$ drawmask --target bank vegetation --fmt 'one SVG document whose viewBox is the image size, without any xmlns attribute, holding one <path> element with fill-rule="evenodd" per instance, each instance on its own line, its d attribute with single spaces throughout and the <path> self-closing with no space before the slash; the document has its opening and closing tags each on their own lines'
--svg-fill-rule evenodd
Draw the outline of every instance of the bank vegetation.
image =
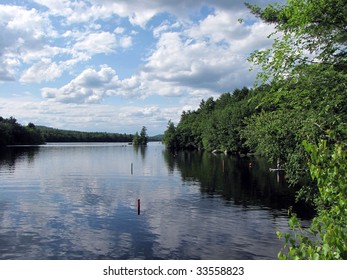
<svg viewBox="0 0 347 280">
<path fill-rule="evenodd" d="M 225 93 L 215 100 L 211 98 L 201 101 L 197 110 L 183 112 L 177 126 L 170 121 L 164 135 L 164 142 L 169 149 L 203 149 L 209 151 L 218 150 L 230 153 L 257 153 L 285 170 L 287 179 L 291 186 L 300 186 L 297 197 L 313 205 L 317 213 L 309 229 L 303 229 L 295 214 L 289 210 L 291 232 L 278 232 L 278 237 L 284 240 L 284 245 L 278 257 L 282 259 L 347 259 L 347 79 L 347 6 L 344 0 L 288 0 L 285 5 L 269 5 L 263 9 L 247 3 L 250 12 L 265 22 L 274 25 L 276 31 L 269 35 L 275 38 L 271 49 L 254 51 L 248 59 L 263 70 L 258 76 L 257 85 L 251 89 L 247 88 L 237 89 L 230 93 Z"/>
</svg>

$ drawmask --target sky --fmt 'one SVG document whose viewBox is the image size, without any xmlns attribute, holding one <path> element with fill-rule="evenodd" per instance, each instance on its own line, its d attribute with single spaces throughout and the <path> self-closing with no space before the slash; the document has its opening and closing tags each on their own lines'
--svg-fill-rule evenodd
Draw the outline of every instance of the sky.
<svg viewBox="0 0 347 280">
<path fill-rule="evenodd" d="M 134 133 L 146 125 L 149 136 L 163 133 L 169 120 L 177 123 L 183 110 L 195 110 L 202 100 L 211 97 L 217 98 L 221 94 L 244 86 L 253 87 L 257 70 L 249 71 L 252 66 L 246 59 L 254 50 L 269 48 L 273 41 L 267 37 L 273 31 L 273 27 L 262 22 L 251 14 L 240 0 L 61 0 L 0 0 L 0 116 L 6 118 L 13 116 L 23 125 L 31 123 L 63 129 L 126 133 Z M 262 7 L 276 1 L 270 0 L 248 0 Z"/>
</svg>

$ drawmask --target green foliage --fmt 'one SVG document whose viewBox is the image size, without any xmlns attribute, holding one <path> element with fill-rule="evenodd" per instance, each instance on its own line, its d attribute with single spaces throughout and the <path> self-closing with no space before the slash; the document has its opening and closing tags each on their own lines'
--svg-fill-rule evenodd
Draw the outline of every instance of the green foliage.
<svg viewBox="0 0 347 280">
<path fill-rule="evenodd" d="M 148 141 L 147 129 L 144 125 L 141 130 L 140 135 L 136 132 L 133 138 L 133 144 L 136 145 L 143 145 L 143 146 L 147 145 Z"/>
<path fill-rule="evenodd" d="M 346 144 L 339 143 L 331 144 L 326 140 L 322 140 L 317 144 L 310 144 L 304 141 L 304 146 L 310 154 L 309 168 L 312 177 L 317 183 L 319 192 L 316 198 L 316 202 L 318 214 L 313 220 L 310 228 L 305 230 L 301 228 L 300 222 L 293 213 L 289 224 L 292 230 L 292 234 L 288 233 L 284 234 L 277 232 L 278 238 L 284 238 L 285 244 L 284 248 L 279 254 L 279 259 L 347 259 L 347 155 Z"/>
<path fill-rule="evenodd" d="M 307 201 L 311 201 L 318 212 L 309 229 L 302 229 L 299 221 L 293 213 L 289 223 L 293 233 L 278 233 L 279 237 L 285 238 L 285 249 L 279 254 L 279 258 L 306 259 L 346 259 L 346 160 L 347 80 L 347 6 L 344 0 L 288 0 L 285 5 L 269 5 L 264 9 L 247 4 L 253 13 L 264 21 L 275 25 L 276 31 L 269 36 L 274 37 L 274 43 L 271 49 L 253 52 L 249 60 L 260 65 L 263 70 L 258 77 L 261 83 L 272 81 L 268 96 L 264 97 L 259 105 L 262 111 L 246 120 L 247 125 L 243 132 L 247 145 L 271 159 L 277 157 L 286 163 L 286 174 L 292 182 L 301 184 L 305 173 L 310 175 L 310 181 L 304 180 L 306 187 L 299 190 L 299 195 L 305 195 Z M 327 136 L 325 131 L 330 131 Z"/>
<path fill-rule="evenodd" d="M 269 5 L 264 9 L 248 4 L 251 12 L 266 22 L 274 25 L 276 31 L 271 35 L 275 40 L 271 49 L 260 51 L 255 51 L 250 57 L 250 61 L 262 66 L 263 71 L 259 75 L 259 82 L 263 83 L 271 81 L 271 86 L 267 95 L 263 97 L 259 105 L 262 112 L 246 120 L 246 127 L 242 133 L 243 137 L 247 139 L 246 143 L 259 153 L 264 155 L 273 161 L 276 157 L 286 164 L 286 177 L 291 184 L 313 184 L 308 179 L 307 154 L 301 146 L 302 141 L 306 140 L 314 142 L 321 137 L 323 132 L 328 129 L 334 129 L 340 140 L 345 138 L 346 134 L 343 130 L 347 116 L 347 100 L 346 95 L 347 73 L 347 66 L 346 6 L 343 0 L 288 0 L 285 5 Z M 315 193 L 310 191 L 306 188 L 306 193 Z"/>
<path fill-rule="evenodd" d="M 20 125 L 15 118 L 11 117 L 7 119 L 0 117 L 0 146 L 13 145 L 31 145 L 42 144 L 44 141 L 43 137 L 40 131 L 36 128 L 34 124 L 30 123 L 26 126 Z"/>
<path fill-rule="evenodd" d="M 164 135 L 164 142 L 168 148 L 175 149 L 203 149 L 211 151 L 215 149 L 231 152 L 247 152 L 248 148 L 244 144 L 244 140 L 241 136 L 241 131 L 245 125 L 244 118 L 249 116 L 256 111 L 257 96 L 262 94 L 263 89 L 251 90 L 245 87 L 242 89 L 235 89 L 233 93 L 223 93 L 216 101 L 212 97 L 206 100 L 202 100 L 198 109 L 194 111 L 183 112 L 177 127 L 170 121 Z"/>
<path fill-rule="evenodd" d="M 143 126 L 140 133 L 140 144 L 143 145 L 147 145 L 148 141 L 147 128 L 144 126 Z"/>
<path fill-rule="evenodd" d="M 137 131 L 134 135 L 133 140 L 132 141 L 134 145 L 139 145 L 140 141 L 140 137 Z"/>
<path fill-rule="evenodd" d="M 178 140 L 177 142 L 178 137 L 176 133 L 176 129 L 174 123 L 170 120 L 168 123 L 168 125 L 166 130 L 164 133 L 163 142 L 166 146 L 167 148 L 172 149 L 178 149 Z"/>
<path fill-rule="evenodd" d="M 263 11 L 258 7 L 247 4 L 252 13 L 264 20 L 265 22 L 275 24 L 276 32 L 271 36 L 275 37 L 275 42 L 272 48 L 268 50 L 254 52 L 249 59 L 257 64 L 262 65 L 263 71 L 260 75 L 260 79 L 267 80 L 271 78 L 278 79 L 286 79 L 294 74 L 293 70 L 299 68 L 303 65 L 322 63 L 325 65 L 332 66 L 339 71 L 347 71 L 347 51 L 346 47 L 347 37 L 346 31 L 347 21 L 347 6 L 344 0 L 288 0 L 285 6 L 274 5 L 268 5 Z"/>
<path fill-rule="evenodd" d="M 292 185 L 307 183 L 308 178 L 307 155 L 301 144 L 303 140 L 316 141 L 321 137 L 324 130 L 333 128 L 336 131 L 338 139 L 343 139 L 347 136 L 343 130 L 344 122 L 347 118 L 347 99 L 345 94 L 346 90 L 347 74 L 322 64 L 318 64 L 302 67 L 298 77 L 272 83 L 272 88 L 268 90 L 267 95 L 263 97 L 258 107 L 261 111 L 245 120 L 246 125 L 241 134 L 246 140 L 246 144 L 258 153 L 263 155 L 273 162 L 277 159 L 280 159 L 282 163 L 286 165 L 286 177 Z"/>
<path fill-rule="evenodd" d="M 40 131 L 44 138 L 46 142 L 128 142 L 132 141 L 133 135 L 127 134 L 114 133 L 98 132 L 86 132 L 67 130 L 56 129 L 48 127 L 42 126 L 36 126 L 36 129 Z"/>
<path fill-rule="evenodd" d="M 258 75 L 258 81 L 261 85 L 254 89 L 243 89 L 221 95 L 217 100 L 209 99 L 200 103 L 200 107 L 195 111 L 183 112 L 177 127 L 170 123 L 163 139 L 167 146 L 175 149 L 196 148 L 211 150 L 216 149 L 238 152 L 254 151 L 264 156 L 271 162 L 279 161 L 281 168 L 285 169 L 287 179 L 291 185 L 300 186 L 297 199 L 304 199 L 315 207 L 317 214 L 308 229 L 303 229 L 294 213 L 291 213 L 290 226 L 293 232 L 283 234 L 278 231 L 278 236 L 285 239 L 285 247 L 279 254 L 279 258 L 304 259 L 346 259 L 346 230 L 347 198 L 346 187 L 347 99 L 347 6 L 344 0 L 288 0 L 285 5 L 269 5 L 264 9 L 248 4 L 251 12 L 266 22 L 275 25 L 275 31 L 271 36 L 275 39 L 272 48 L 254 52 L 249 60 L 261 66 L 263 71 Z"/>
</svg>

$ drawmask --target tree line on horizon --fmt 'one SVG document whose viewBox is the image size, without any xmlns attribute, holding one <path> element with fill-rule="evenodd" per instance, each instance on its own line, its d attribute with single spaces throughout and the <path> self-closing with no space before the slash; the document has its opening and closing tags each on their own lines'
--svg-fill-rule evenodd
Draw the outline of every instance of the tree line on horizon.
<svg viewBox="0 0 347 280">
<path fill-rule="evenodd" d="M 135 145 L 146 145 L 150 141 L 162 141 L 163 135 L 147 136 L 147 128 L 143 126 L 139 135 L 138 131 L 134 134 L 119 133 L 99 132 L 86 132 L 71 130 L 66 130 L 37 125 L 30 123 L 27 126 L 19 124 L 14 117 L 4 118 L 0 116 L 0 147 L 4 147 L 10 145 L 39 145 L 48 142 L 123 142 L 132 143 Z"/>
<path fill-rule="evenodd" d="M 86 132 L 69 130 L 65 130 L 52 128 L 41 126 L 37 126 L 37 129 L 40 130 L 46 142 L 131 142 L 133 138 L 132 134 L 119 133 L 99 132 Z"/>
<path fill-rule="evenodd" d="M 199 108 L 193 111 L 183 112 L 177 126 L 170 121 L 164 134 L 164 142 L 169 149 L 202 149 L 210 151 L 216 149 L 239 153 L 255 152 L 285 170 L 286 177 L 290 185 L 299 187 L 296 199 L 302 199 L 314 206 L 316 213 L 309 228 L 304 230 L 295 213 L 289 211 L 291 232 L 287 233 L 277 232 L 278 237 L 283 240 L 285 245 L 278 255 L 280 259 L 347 259 L 347 62 L 347 7 L 344 0 L 287 0 L 286 4 L 269 5 L 263 9 L 251 4 L 245 4 L 255 16 L 267 23 L 275 25 L 275 32 L 269 36 L 276 36 L 271 49 L 252 52 L 249 60 L 263 69 L 258 75 L 257 86 L 252 89 L 245 88 L 222 94 L 216 101 L 212 98 L 201 101 Z"/>
<path fill-rule="evenodd" d="M 32 122 L 25 126 L 18 123 L 14 117 L 6 118 L 0 117 L 0 148 L 9 145 L 36 145 L 43 144 L 46 142 L 132 142 L 133 138 L 133 134 L 127 134 L 99 132 L 84 132 L 78 131 L 57 129 L 43 126 L 35 126 Z"/>
</svg>

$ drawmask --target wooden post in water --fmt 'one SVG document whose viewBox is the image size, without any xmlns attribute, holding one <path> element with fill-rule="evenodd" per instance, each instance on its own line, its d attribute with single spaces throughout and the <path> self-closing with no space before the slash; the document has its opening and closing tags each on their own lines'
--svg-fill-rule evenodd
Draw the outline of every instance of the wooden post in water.
<svg viewBox="0 0 347 280">
<path fill-rule="evenodd" d="M 131 163 L 131 175 L 133 175 L 133 163 Z"/>
<path fill-rule="evenodd" d="M 138 215 L 140 215 L 140 199 L 138 199 L 137 207 L 138 209 Z"/>
</svg>

